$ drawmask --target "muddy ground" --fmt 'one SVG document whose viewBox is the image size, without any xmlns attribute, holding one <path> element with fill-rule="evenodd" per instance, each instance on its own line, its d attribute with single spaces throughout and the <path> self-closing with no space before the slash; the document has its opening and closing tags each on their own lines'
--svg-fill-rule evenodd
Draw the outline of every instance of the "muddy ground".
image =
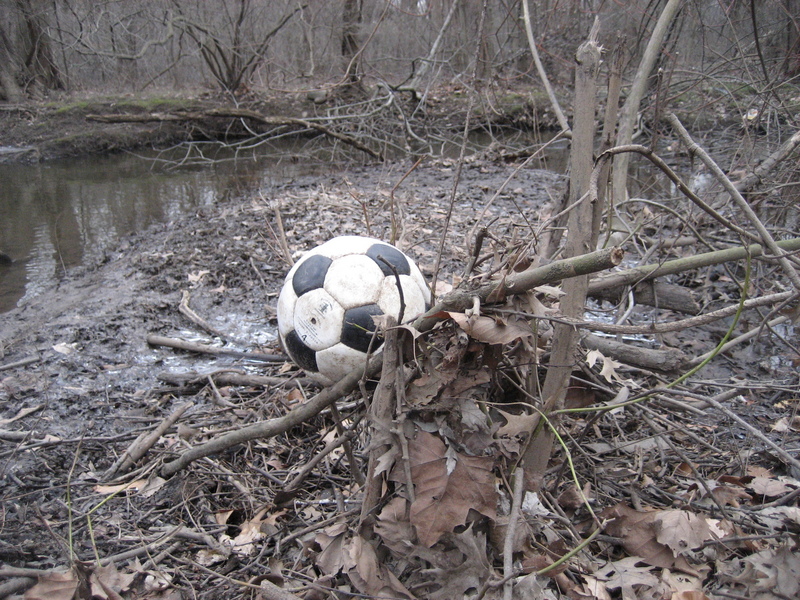
<svg viewBox="0 0 800 600">
<path fill-rule="evenodd" d="M 213 551 L 220 535 L 236 536 L 262 507 L 271 506 L 276 493 L 319 448 L 320 432 L 333 428 L 326 415 L 269 441 L 252 443 L 203 461 L 139 494 L 119 494 L 104 503 L 107 493 L 96 485 L 112 483 L 107 472 L 136 438 L 188 401 L 190 409 L 120 481 L 153 480 L 159 465 L 198 440 L 281 414 L 316 388 L 306 380 L 291 383 L 300 374 L 287 362 L 266 363 L 233 356 L 213 357 L 147 344 L 150 333 L 200 342 L 237 351 L 281 354 L 275 336 L 275 301 L 288 264 L 278 247 L 276 210 L 280 212 L 290 252 L 298 253 L 341 233 L 389 239 L 392 202 L 402 226 L 398 242 L 430 277 L 447 215 L 455 168 L 453 160 L 430 160 L 390 193 L 413 163 L 355 165 L 340 173 L 298 180 L 272 190 L 270 196 L 222 204 L 125 240 L 98 263 L 76 269 L 55 286 L 0 318 L 0 474 L 2 480 L 0 530 L 0 570 L 7 582 L 29 587 L 39 571 L 67 566 L 74 557 L 87 564 L 109 558 L 132 578 L 123 588 L 125 597 L 168 598 L 258 597 L 259 592 L 242 587 L 242 580 L 256 583 L 270 572 L 274 582 L 308 583 L 317 577 L 308 557 L 314 550 L 304 529 L 351 508 L 350 502 L 317 483 L 281 507 L 275 520 L 260 526 L 269 536 L 248 559 L 230 553 L 222 562 L 202 559 L 201 549 Z M 490 224 L 499 240 L 518 237 L 565 188 L 561 175 L 474 156 L 465 166 L 444 247 L 443 280 L 456 281 L 468 257 L 465 239 L 476 224 Z M 711 373 L 726 385 L 741 379 L 782 382 L 773 387 L 758 385 L 739 408 L 765 429 L 786 412 L 774 404 L 797 399 L 789 349 L 771 344 L 750 346 Z M 24 136 L 21 123 L 7 128 L 4 142 L 33 147 L 37 159 L 79 150 L 79 120 L 66 122 L 60 138 L 44 138 L 49 127 L 26 108 L 15 110 L 37 134 Z M 738 425 L 701 419 L 705 433 L 736 462 L 743 461 L 782 473 L 791 473 L 776 457 L 762 450 L 739 454 L 742 439 L 759 448 Z M 115 125 L 91 136 L 98 150 L 172 141 L 188 134 L 181 127 Z M 720 338 L 720 325 L 666 339 L 698 353 Z M 226 373 L 272 377 L 261 385 L 216 385 L 215 378 Z M 190 308 L 222 336 L 211 335 L 178 309 L 187 293 Z M 347 483 L 340 465 L 326 463 L 316 480 Z M 611 488 L 604 502 L 644 492 Z M 354 399 L 342 405 L 343 417 L 352 418 L 360 410 Z M 295 534 L 306 541 L 280 548 L 280 540 Z M 701 462 L 713 459 L 699 446 L 689 452 Z M 714 465 L 715 473 L 733 469 L 727 458 Z M 796 449 L 797 435 L 789 433 L 780 442 Z M 322 578 L 310 598 L 335 581 Z M 505 189 L 482 215 L 488 200 L 504 185 Z M 707 296 L 709 309 L 727 300 Z M 633 436 L 638 425 L 628 422 L 622 427 Z"/>
</svg>

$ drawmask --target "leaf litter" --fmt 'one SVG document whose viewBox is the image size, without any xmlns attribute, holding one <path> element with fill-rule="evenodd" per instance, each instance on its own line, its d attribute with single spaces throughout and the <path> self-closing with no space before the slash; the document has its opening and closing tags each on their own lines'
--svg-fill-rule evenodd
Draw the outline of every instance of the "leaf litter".
<svg viewBox="0 0 800 600">
<path fill-rule="evenodd" d="M 360 514 L 370 440 L 361 418 L 375 386 L 368 382 L 330 409 L 282 434 L 248 442 L 194 462 L 170 479 L 158 476 L 160 466 L 188 448 L 245 425 L 282 417 L 317 392 L 311 383 L 286 363 L 264 364 L 223 356 L 186 355 L 146 345 L 144 332 L 187 337 L 236 349 L 275 352 L 273 306 L 285 267 L 265 225 L 279 208 L 291 251 L 301 251 L 342 232 L 388 237 L 384 198 L 355 201 L 399 174 L 362 168 L 340 178 L 315 179 L 272 190 L 271 200 L 235 202 L 204 211 L 199 220 L 132 239 L 133 251 L 115 255 L 58 291 L 78 308 L 59 312 L 45 304 L 23 307 L 3 319 L 3 357 L 9 362 L 34 349 L 44 351 L 47 382 L 13 370 L 0 381 L 5 426 L 31 435 L 3 446 L 2 576 L 35 578 L 24 598 L 278 598 L 277 588 L 295 598 L 500 598 L 507 578 L 516 598 L 645 599 L 797 598 L 799 590 L 800 473 L 737 425 L 701 402 L 736 382 L 744 391 L 723 401 L 787 448 L 798 448 L 797 428 L 773 426 L 793 418 L 798 396 L 796 374 L 743 368 L 743 363 L 723 360 L 706 379 L 694 378 L 680 403 L 659 388 L 674 376 L 640 370 L 593 349 L 576 358 L 567 406 L 604 405 L 606 411 L 563 413 L 558 425 L 564 443 L 552 455 L 542 490 L 525 493 L 517 521 L 512 522 L 513 477 L 533 433 L 546 425 L 523 391 L 538 388 L 549 350 L 548 317 L 558 314 L 559 288 L 550 285 L 477 312 L 449 311 L 431 332 L 400 330 L 405 351 L 400 409 L 386 433 L 394 442 L 375 468 L 381 501 L 370 514 Z M 451 176 L 449 163 L 442 162 L 415 170 L 408 182 L 417 192 L 403 197 L 403 242 L 429 275 L 446 209 L 442 194 Z M 518 196 L 543 198 L 560 190 L 564 181 L 548 172 L 518 172 L 517 190 L 494 200 L 486 218 L 496 232 L 491 270 L 520 257 L 520 246 L 498 241 L 518 238 Z M 511 167 L 478 160 L 465 166 L 465 188 L 453 220 L 444 269 L 455 286 L 468 255 L 462 243 L 486 197 L 475 183 L 507 180 Z M 130 471 L 107 481 L 102 474 L 133 442 L 188 398 L 194 407 L 162 435 Z M 195 330 L 176 309 L 187 285 L 194 311 L 207 319 L 242 324 L 226 341 Z M 626 404 L 625 398 L 651 390 L 658 396 L 642 404 Z M 110 292 L 124 281 L 134 286 L 123 298 Z M 511 574 L 504 574 L 504 549 L 511 548 Z M 775 353 L 774 340 L 763 338 L 760 348 Z M 705 331 L 691 341 L 706 352 Z M 250 348 L 237 345 L 259 329 Z"/>
</svg>

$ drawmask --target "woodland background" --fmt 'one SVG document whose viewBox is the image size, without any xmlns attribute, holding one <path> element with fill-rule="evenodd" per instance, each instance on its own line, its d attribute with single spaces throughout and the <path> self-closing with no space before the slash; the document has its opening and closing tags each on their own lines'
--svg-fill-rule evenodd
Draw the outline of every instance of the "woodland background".
<svg viewBox="0 0 800 600">
<path fill-rule="evenodd" d="M 106 2 L 3 0 L 0 4 L 0 81 L 4 112 L 30 127 L 89 96 L 107 95 L 105 115 L 78 113 L 85 123 L 191 123 L 228 146 L 299 134 L 357 149 L 345 173 L 306 179 L 210 209 L 135 241 L 82 278 L 2 317 L 3 486 L 1 596 L 54 600 L 78 598 L 424 598 L 721 599 L 785 600 L 800 595 L 800 415 L 797 336 L 800 107 L 797 0 L 507 1 L 128 1 Z M 252 348 L 208 322 L 269 322 L 268 303 L 293 257 L 344 224 L 411 248 L 427 275 L 439 282 L 437 306 L 409 327 L 386 329 L 384 352 L 366 368 L 321 391 L 272 348 Z M 571 145 L 569 168 L 562 176 L 532 167 L 544 144 L 497 135 L 486 148 L 466 152 L 470 132 L 540 133 L 544 127 Z M 185 373 L 154 371 L 187 350 L 194 361 Z M 464 142 L 458 159 L 434 155 L 434 141 Z M 215 106 L 172 105 L 163 98 L 210 97 Z M 630 154 L 656 176 L 633 182 Z M 258 372 L 220 358 L 264 361 Z M 129 101 L 160 93 L 158 107 Z M 30 539 L 32 526 L 49 534 Z M 386 161 L 389 149 L 406 153 Z"/>
</svg>

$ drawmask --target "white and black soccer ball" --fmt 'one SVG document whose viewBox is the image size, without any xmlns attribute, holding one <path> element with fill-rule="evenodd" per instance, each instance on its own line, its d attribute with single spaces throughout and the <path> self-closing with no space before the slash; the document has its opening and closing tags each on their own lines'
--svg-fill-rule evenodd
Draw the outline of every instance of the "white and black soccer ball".
<svg viewBox="0 0 800 600">
<path fill-rule="evenodd" d="M 379 351 L 383 340 L 374 334 L 376 327 L 373 317 L 388 314 L 407 322 L 422 314 L 430 305 L 431 295 L 421 272 L 411 259 L 392 245 L 371 238 L 356 236 L 340 236 L 332 239 L 306 253 L 290 270 L 278 299 L 277 312 L 279 334 L 284 348 L 294 362 L 323 385 L 331 385 L 364 363 L 368 350 Z M 401 305 L 397 281 L 399 275 L 405 311 L 399 316 Z"/>
</svg>

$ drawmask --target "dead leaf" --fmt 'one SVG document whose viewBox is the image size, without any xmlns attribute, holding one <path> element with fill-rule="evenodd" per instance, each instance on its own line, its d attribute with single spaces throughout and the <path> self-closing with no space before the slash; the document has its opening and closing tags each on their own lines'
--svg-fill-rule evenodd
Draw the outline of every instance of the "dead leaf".
<svg viewBox="0 0 800 600">
<path fill-rule="evenodd" d="M 584 575 L 583 578 L 586 582 L 575 590 L 577 597 L 581 600 L 611 600 L 611 596 L 606 587 L 605 582 L 592 576 Z"/>
<path fill-rule="evenodd" d="M 268 509 L 265 507 L 258 512 L 253 518 L 240 525 L 240 532 L 234 539 L 226 535 L 221 536 L 220 541 L 224 544 L 230 546 L 234 553 L 240 556 L 249 556 L 255 553 L 256 548 L 255 543 L 265 537 L 265 533 L 262 530 L 262 524 L 268 521 L 264 516 Z"/>
<path fill-rule="evenodd" d="M 210 270 L 200 270 L 193 273 L 189 273 L 187 276 L 188 281 L 191 283 L 197 283 L 201 281 L 206 275 L 210 274 Z"/>
<path fill-rule="evenodd" d="M 774 506 L 759 510 L 754 513 L 759 520 L 775 529 L 782 529 L 788 524 L 792 524 L 795 528 L 800 525 L 800 507 L 792 506 Z"/>
<path fill-rule="evenodd" d="M 670 548 L 675 556 L 682 554 L 699 547 L 706 541 L 713 538 L 705 518 L 684 510 L 665 510 L 659 511 L 654 520 L 654 528 L 656 532 L 656 540 Z"/>
<path fill-rule="evenodd" d="M 718 485 L 720 486 L 713 487 L 711 491 L 713 498 L 723 506 L 730 505 L 737 509 L 740 505 L 738 500 L 742 499 L 749 502 L 752 498 L 748 493 L 743 490 L 729 486 L 723 485 Z"/>
<path fill-rule="evenodd" d="M 53 350 L 61 354 L 65 355 L 69 355 L 76 351 L 77 345 L 74 343 L 70 344 L 66 343 L 58 343 L 52 347 Z"/>
<path fill-rule="evenodd" d="M 40 404 L 34 406 L 20 409 L 13 417 L 9 418 L 0 419 L 0 426 L 3 426 L 12 423 L 29 415 L 41 409 L 46 405 Z"/>
<path fill-rule="evenodd" d="M 662 573 L 662 580 L 669 587 L 672 594 L 670 600 L 707 600 L 705 595 L 702 591 L 703 587 L 703 581 L 701 577 L 694 576 L 683 573 L 676 573 L 666 569 Z"/>
<path fill-rule="evenodd" d="M 638 598 L 647 596 L 636 594 L 637 588 L 654 589 L 660 585 L 660 579 L 651 572 L 653 566 L 638 566 L 642 561 L 637 557 L 628 557 L 620 560 L 608 563 L 596 571 L 593 575 L 605 581 L 605 585 L 608 590 L 620 589 L 624 598 Z"/>
<path fill-rule="evenodd" d="M 670 547 L 659 542 L 656 538 L 655 520 L 662 511 L 638 511 L 622 503 L 603 510 L 601 516 L 610 520 L 606 531 L 610 535 L 621 538 L 623 546 L 631 557 L 638 557 L 641 561 L 651 565 L 663 568 L 676 568 L 684 572 L 696 575 L 697 573 L 688 563 L 682 555 L 675 555 Z"/>
<path fill-rule="evenodd" d="M 413 525 L 406 518 L 407 499 L 400 497 L 395 497 L 388 503 L 378 515 L 375 527 L 375 533 L 380 536 L 386 546 L 399 556 L 406 556 L 414 544 L 416 537 Z"/>
<path fill-rule="evenodd" d="M 70 569 L 66 571 L 51 571 L 39 575 L 37 583 L 25 592 L 24 596 L 25 600 L 72 600 L 79 584 L 79 577 L 75 569 Z"/>
<path fill-rule="evenodd" d="M 560 493 L 556 500 L 558 504 L 569 514 L 573 514 L 589 500 L 591 499 L 591 483 L 587 482 L 582 491 L 573 484 L 567 486 L 565 490 Z"/>
<path fill-rule="evenodd" d="M 740 560 L 732 561 L 729 565 L 725 565 L 725 575 L 729 577 L 732 582 L 744 586 L 748 597 L 769 598 L 800 598 L 800 554 L 787 545 L 775 549 L 769 548 Z"/>
<path fill-rule="evenodd" d="M 492 470 L 493 458 L 467 456 L 448 449 L 438 437 L 424 432 L 419 432 L 414 442 L 409 445 L 409 459 L 416 498 L 410 509 L 410 521 L 415 526 L 420 543 L 428 547 L 436 543 L 442 535 L 465 523 L 471 509 L 493 519 L 496 515 L 497 494 Z"/>
<path fill-rule="evenodd" d="M 341 572 L 346 574 L 352 583 L 360 592 L 376 598 L 415 598 L 412 594 L 407 590 L 378 558 L 372 545 L 360 536 L 348 537 L 348 528 L 346 523 L 338 523 L 323 530 L 316 535 L 315 540 L 322 549 L 316 560 L 317 566 L 327 575 L 335 575 Z"/>
<path fill-rule="evenodd" d="M 518 456 L 521 451 L 524 444 L 539 422 L 540 418 L 539 413 L 530 413 L 514 414 L 498 409 L 497 410 L 506 421 L 505 425 L 501 426 L 494 435 L 500 449 L 507 457 L 512 458 Z"/>
<path fill-rule="evenodd" d="M 468 335 L 478 341 L 490 344 L 508 344 L 518 339 L 533 336 L 533 331 L 525 321 L 517 321 L 510 323 L 486 316 L 468 316 L 464 313 L 452 312 L 447 312 L 448 316 L 454 320 Z"/>
<path fill-rule="evenodd" d="M 344 565 L 344 557 L 342 550 L 345 540 L 345 535 L 347 531 L 347 523 L 337 523 L 324 529 L 317 533 L 314 539 L 321 548 L 321 552 L 317 557 L 315 562 L 320 569 L 327 575 L 336 575 L 341 571 Z"/>
<path fill-rule="evenodd" d="M 795 488 L 777 479 L 761 477 L 754 477 L 746 486 L 756 494 L 761 496 L 774 497 L 782 496 L 792 491 Z"/>
<path fill-rule="evenodd" d="M 128 591 L 133 583 L 135 577 L 135 573 L 120 573 L 113 563 L 107 565 L 95 567 L 89 578 L 89 582 L 91 587 L 92 598 L 100 600 L 119 598 L 122 593 Z"/>
<path fill-rule="evenodd" d="M 404 598 L 413 599 L 413 595 L 379 559 L 373 546 L 361 536 L 355 536 L 343 547 L 343 551 L 346 555 L 345 563 L 348 568 L 344 569 L 353 585 L 362 593 L 377 599 L 385 598 L 390 599 Z"/>
<path fill-rule="evenodd" d="M 479 589 L 489 576 L 491 572 L 490 562 L 487 556 L 486 534 L 477 531 L 471 526 L 457 534 L 453 533 L 445 535 L 435 550 L 418 547 L 414 552 L 431 565 L 424 578 L 435 583 L 440 587 L 424 596 L 429 600 L 452 600 L 458 598 L 467 598 L 471 596 L 469 592 Z"/>
<path fill-rule="evenodd" d="M 406 399 L 409 404 L 416 406 L 426 405 L 433 401 L 448 384 L 458 377 L 458 373 L 455 369 L 442 371 L 437 370 L 427 373 L 425 373 L 413 381 L 406 391 Z"/>
</svg>

